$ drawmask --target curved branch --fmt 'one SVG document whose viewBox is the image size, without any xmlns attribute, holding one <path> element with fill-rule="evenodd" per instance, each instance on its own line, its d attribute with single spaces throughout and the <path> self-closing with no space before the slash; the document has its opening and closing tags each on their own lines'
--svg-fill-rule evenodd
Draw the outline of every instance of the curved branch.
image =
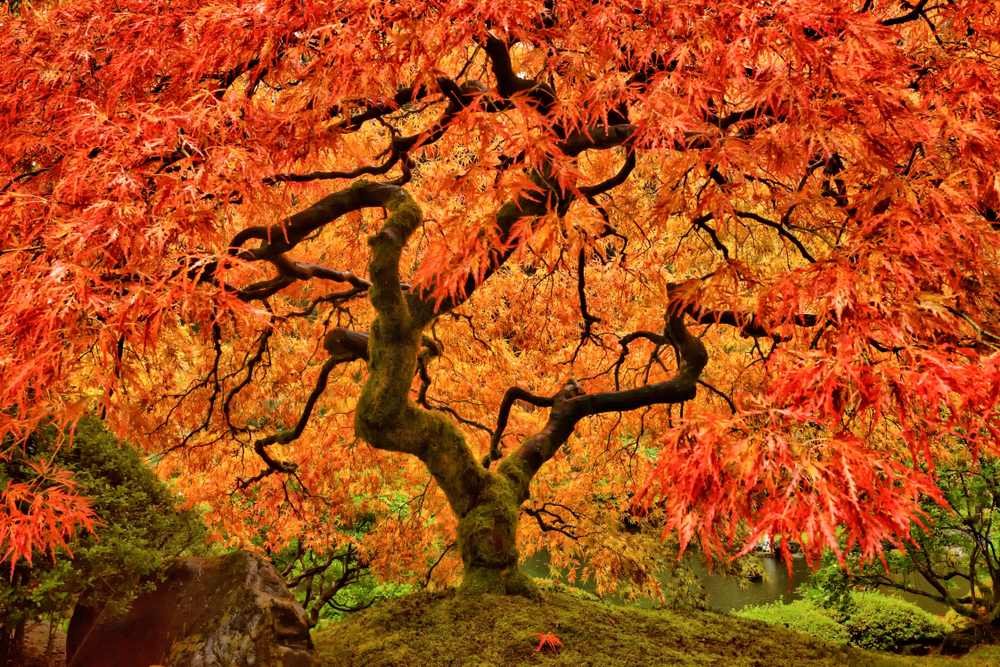
<svg viewBox="0 0 1000 667">
<path fill-rule="evenodd" d="M 244 302 L 263 300 L 291 285 L 298 280 L 308 280 L 315 278 L 347 283 L 353 286 L 351 290 L 321 297 L 314 302 L 313 307 L 318 303 L 347 298 L 364 293 L 370 288 L 371 283 L 359 277 L 350 271 L 337 271 L 320 265 L 295 262 L 283 254 L 266 260 L 273 264 L 280 275 L 265 281 L 258 282 L 236 291 L 237 297 Z"/>
<path fill-rule="evenodd" d="M 579 189 L 580 194 L 585 198 L 589 199 L 597 195 L 608 191 L 620 185 L 625 182 L 636 166 L 636 158 L 634 150 L 629 150 L 626 156 L 626 160 L 622 167 L 616 175 L 604 181 L 594 185 L 581 187 Z"/>
<path fill-rule="evenodd" d="M 694 219 L 692 222 L 693 226 L 704 230 L 708 233 L 714 245 L 723 255 L 726 260 L 729 261 L 729 252 L 727 247 L 720 241 L 716 231 L 706 223 L 714 217 L 710 212 Z"/>
<path fill-rule="evenodd" d="M 447 546 L 441 553 L 435 562 L 430 567 L 427 572 L 422 588 L 426 588 L 429 586 L 433 571 L 443 560 L 447 553 L 453 548 L 457 546 L 457 542 L 450 542 Z"/>
<path fill-rule="evenodd" d="M 349 116 L 350 110 L 340 106 L 332 107 L 328 112 L 330 116 L 344 115 L 345 119 L 338 127 L 341 131 L 352 132 L 360 129 L 365 122 L 379 118 L 398 110 L 402 107 L 430 95 L 430 89 L 423 85 L 418 85 L 401 89 L 392 97 L 391 101 L 380 104 L 370 105 L 364 105 L 362 112 L 355 116 Z"/>
<path fill-rule="evenodd" d="M 359 181 L 345 189 L 332 193 L 286 219 L 281 225 L 257 226 L 244 229 L 234 236 L 229 245 L 229 253 L 247 261 L 271 260 L 294 248 L 315 231 L 348 213 L 366 208 L 381 207 L 392 197 L 402 190 L 396 186 L 364 181 Z M 242 249 L 243 244 L 255 239 L 261 241 L 261 245 L 254 249 Z"/>
<path fill-rule="evenodd" d="M 564 141 L 556 145 L 565 155 L 573 157 L 587 150 L 603 150 L 624 144 L 636 132 L 636 126 L 632 124 L 592 127 L 572 134 Z"/>
<path fill-rule="evenodd" d="M 767 114 L 765 107 L 759 105 L 748 109 L 731 113 L 714 121 L 713 124 L 717 125 L 724 133 L 727 130 L 733 125 L 743 121 L 756 119 Z"/>
<path fill-rule="evenodd" d="M 581 335 L 580 341 L 569 362 L 572 363 L 577 357 L 581 349 L 588 339 L 593 339 L 599 344 L 600 342 L 592 333 L 593 324 L 601 322 L 600 318 L 590 314 L 587 307 L 586 294 L 585 271 L 585 250 L 581 248 L 578 255 L 577 280 L 577 289 L 580 306 L 581 316 L 584 322 L 584 328 Z"/>
<path fill-rule="evenodd" d="M 16 183 L 22 180 L 27 180 L 50 170 L 50 167 L 44 167 L 39 169 L 22 174 L 13 178 L 0 190 L 0 194 L 4 194 Z"/>
<path fill-rule="evenodd" d="M 737 410 L 735 405 L 732 399 L 722 392 L 703 380 L 699 380 L 698 383 L 724 399 L 730 408 L 732 414 L 736 414 Z"/>
<path fill-rule="evenodd" d="M 928 0 L 920 0 L 913 8 L 911 11 L 906 14 L 900 16 L 885 20 L 881 22 L 883 26 L 888 27 L 914 21 L 920 19 L 923 14 L 924 8 L 928 2 Z"/>
<path fill-rule="evenodd" d="M 487 433 L 492 437 L 493 431 L 481 423 L 463 417 L 459 412 L 448 405 L 433 405 L 428 401 L 427 393 L 432 382 L 427 365 L 429 360 L 442 354 L 442 349 L 435 340 L 425 335 L 422 339 L 424 348 L 418 356 L 418 375 L 421 382 L 416 403 L 424 408 L 449 414 L 458 422 Z"/>
<path fill-rule="evenodd" d="M 264 179 L 263 184 L 269 185 L 281 182 L 307 182 L 317 180 L 348 179 L 357 178 L 364 175 L 383 175 L 401 160 L 401 153 L 393 146 L 386 161 L 381 165 L 360 167 L 351 171 L 316 171 L 305 174 L 278 174 Z"/>
<path fill-rule="evenodd" d="M 293 429 L 285 430 L 255 441 L 254 448 L 268 466 L 281 472 L 288 472 L 297 469 L 296 464 L 286 462 L 276 461 L 266 454 L 265 447 L 272 444 L 278 444 L 285 445 L 300 437 L 309 419 L 317 401 L 327 386 L 329 376 L 335 366 L 344 361 L 332 356 L 322 365 L 317 382 L 306 403 L 296 425 Z"/>
<path fill-rule="evenodd" d="M 371 283 L 350 271 L 339 271 L 315 264 L 301 263 L 290 259 L 283 254 L 268 260 L 275 266 L 283 277 L 299 280 L 308 280 L 315 278 L 347 283 L 360 290 L 366 290 L 371 287 Z"/>
<path fill-rule="evenodd" d="M 490 60 L 493 73 L 497 81 L 497 90 L 505 98 L 509 98 L 517 93 L 532 90 L 536 85 L 536 81 L 519 77 L 514 71 L 507 44 L 502 40 L 488 33 L 483 48 Z"/>
<path fill-rule="evenodd" d="M 770 327 L 759 322 L 755 315 L 742 313 L 734 311 L 712 310 L 704 310 L 693 304 L 687 304 L 684 309 L 685 313 L 691 316 L 694 322 L 700 324 L 721 324 L 736 327 L 744 338 L 758 338 L 765 337 L 779 339 Z M 804 328 L 811 328 L 819 324 L 820 319 L 817 315 L 809 314 L 799 314 L 789 323 Z"/>
<path fill-rule="evenodd" d="M 247 430 L 244 428 L 238 428 L 232 423 L 230 410 L 233 399 L 247 386 L 252 382 L 254 372 L 258 363 L 262 361 L 267 348 L 268 342 L 274 331 L 274 328 L 267 328 L 259 338 L 257 349 L 252 357 L 245 358 L 243 366 L 246 370 L 246 376 L 241 382 L 228 393 L 223 404 L 223 411 L 227 424 L 232 432 L 243 431 Z"/>
<path fill-rule="evenodd" d="M 639 338 L 643 338 L 649 340 L 659 347 L 667 343 L 667 339 L 665 335 L 647 331 L 640 330 L 626 335 L 619 340 L 619 343 L 622 348 L 619 358 L 614 365 L 615 385 L 617 391 L 620 387 L 620 382 L 619 377 L 620 369 L 629 352 L 628 346 L 635 340 Z"/>
<path fill-rule="evenodd" d="M 621 412 L 659 404 L 674 404 L 693 399 L 697 391 L 697 383 L 708 360 L 707 350 L 701 341 L 687 330 L 683 322 L 684 312 L 680 303 L 670 302 L 665 319 L 665 333 L 679 355 L 678 371 L 670 380 L 627 390 L 586 395 L 575 381 L 567 385 L 557 394 L 547 424 L 541 432 L 525 440 L 517 451 L 501 463 L 500 470 L 516 483 L 522 503 L 528 496 L 528 485 L 531 479 L 568 439 L 578 422 L 586 417 L 609 412 Z M 676 294 L 676 285 L 668 289 L 668 295 Z"/>
<path fill-rule="evenodd" d="M 774 222 L 754 213 L 739 211 L 735 211 L 735 215 L 742 219 L 750 219 L 778 230 L 779 235 L 788 240 L 796 247 L 804 259 L 812 263 L 816 261 L 806 249 L 799 239 L 793 235 L 781 224 Z"/>
<path fill-rule="evenodd" d="M 509 104 L 495 102 L 486 97 L 487 88 L 477 81 L 470 80 L 459 85 L 449 78 L 439 77 L 437 81 L 441 92 L 449 102 L 444 112 L 429 130 L 405 137 L 393 136 L 391 150 L 396 159 L 403 158 L 404 175 L 409 166 L 408 155 L 414 148 L 427 146 L 436 142 L 446 134 L 452 120 L 463 110 L 478 102 L 481 104 L 478 109 L 493 113 L 512 108 Z"/>
<path fill-rule="evenodd" d="M 368 361 L 369 357 L 368 348 L 369 336 L 368 332 L 360 332 L 338 327 L 328 332 L 324 339 L 323 346 L 330 356 L 341 361 L 352 361 L 360 359 Z"/>
<path fill-rule="evenodd" d="M 294 283 L 295 279 L 284 275 L 280 275 L 268 280 L 258 282 L 236 291 L 237 298 L 244 302 L 265 300 L 278 292 Z"/>
<path fill-rule="evenodd" d="M 555 397 L 544 397 L 535 395 L 517 386 L 508 389 L 502 400 L 498 416 L 497 425 L 490 443 L 490 453 L 484 461 L 484 467 L 488 468 L 491 463 L 502 458 L 499 446 L 501 440 L 509 418 L 509 414 L 514 402 L 518 400 L 540 407 L 552 407 L 555 403 Z"/>
</svg>

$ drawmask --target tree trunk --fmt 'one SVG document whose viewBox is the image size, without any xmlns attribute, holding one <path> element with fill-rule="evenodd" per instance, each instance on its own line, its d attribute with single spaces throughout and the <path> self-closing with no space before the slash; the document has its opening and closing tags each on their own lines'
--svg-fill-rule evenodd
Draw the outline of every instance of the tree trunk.
<svg viewBox="0 0 1000 667">
<path fill-rule="evenodd" d="M 15 667 L 20 665 L 25 641 L 26 619 L 22 618 L 15 620 L 8 617 L 0 628 L 0 667 Z"/>
<path fill-rule="evenodd" d="M 14 569 L 11 579 L 11 588 L 8 600 L 12 600 L 16 603 L 13 609 L 8 608 L 6 615 L 0 618 L 0 667 L 15 667 L 21 664 L 21 660 L 25 639 L 25 632 L 27 620 L 24 609 L 18 609 L 16 605 L 20 598 L 19 591 L 28 584 L 30 577 L 30 568 L 19 563 Z"/>
<path fill-rule="evenodd" d="M 459 592 L 470 594 L 511 594 L 537 598 L 539 593 L 534 581 L 519 569 L 519 552 L 517 546 L 517 529 L 519 517 L 519 503 L 515 485 L 503 475 L 491 474 L 478 500 L 464 516 L 460 516 L 458 527 L 458 544 L 464 567 L 464 573 Z"/>
<path fill-rule="evenodd" d="M 539 594 L 532 580 L 519 570 L 516 537 L 519 504 L 526 498 L 527 481 L 516 466 L 505 472 L 488 471 L 473 453 L 458 427 L 442 413 L 413 403 L 410 387 L 416 372 L 424 328 L 437 316 L 433 300 L 426 300 L 417 293 L 400 289 L 399 259 L 408 238 L 419 227 L 422 212 L 403 189 L 385 185 L 374 186 L 365 184 L 357 187 L 390 213 L 379 233 L 369 239 L 373 254 L 368 270 L 372 283 L 368 296 L 378 315 L 370 330 L 367 353 L 369 375 L 355 409 L 355 433 L 376 448 L 419 457 L 444 493 L 451 508 L 459 519 L 458 544 L 465 571 L 460 591 L 464 593 L 518 594 L 536 598 Z M 346 335 L 332 335 L 324 342 L 328 352 L 336 359 L 350 359 L 362 356 Z"/>
<path fill-rule="evenodd" d="M 529 498 L 529 481 L 569 438 L 577 422 L 590 415 L 628 410 L 659 403 L 679 403 L 694 398 L 697 380 L 708 359 L 704 345 L 684 327 L 682 308 L 667 307 L 664 333 L 680 354 L 677 376 L 670 380 L 625 391 L 586 395 L 576 381 L 570 381 L 552 399 L 537 399 L 536 404 L 551 406 L 548 422 L 542 431 L 525 439 L 517 451 L 500 459 L 497 445 L 503 429 L 499 423 L 485 464 L 475 456 L 455 422 L 423 401 L 413 402 L 412 389 L 425 329 L 436 317 L 456 305 L 455 300 L 443 305 L 418 290 L 403 289 L 398 268 L 404 247 L 423 219 L 421 209 L 403 189 L 389 184 L 371 184 L 361 181 L 350 188 L 365 206 L 380 206 L 389 213 L 379 232 L 367 240 L 371 249 L 369 299 L 377 314 L 363 349 L 364 336 L 336 330 L 325 337 L 324 347 L 336 363 L 365 357 L 370 372 L 355 408 L 355 433 L 375 448 L 412 455 L 423 461 L 458 518 L 458 544 L 465 571 L 459 591 L 469 594 L 515 594 L 535 598 L 540 595 L 535 584 L 518 566 L 517 530 L 520 505 Z M 543 215 L 549 210 L 546 202 L 559 200 L 559 191 L 539 180 L 554 198 L 533 196 L 505 204 L 497 214 L 498 227 L 508 230 L 525 215 Z M 495 472 L 486 467 L 494 460 L 500 460 Z M 423 396 L 430 381 L 426 379 L 419 396 Z"/>
</svg>

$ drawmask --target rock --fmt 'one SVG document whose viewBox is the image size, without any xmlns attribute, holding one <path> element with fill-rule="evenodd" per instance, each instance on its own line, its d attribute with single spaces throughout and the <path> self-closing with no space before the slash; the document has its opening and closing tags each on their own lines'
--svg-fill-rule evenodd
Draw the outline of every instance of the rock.
<svg viewBox="0 0 1000 667">
<path fill-rule="evenodd" d="M 165 579 L 152 591 L 139 596 L 125 615 L 111 618 L 97 610 L 78 606 L 70 622 L 67 639 L 67 667 L 149 667 L 154 664 L 169 667 L 314 667 L 318 664 L 309 635 L 305 613 L 287 589 L 281 577 L 271 564 L 248 552 L 239 551 L 221 557 L 176 559 L 167 569 Z"/>
<path fill-rule="evenodd" d="M 930 647 L 920 644 L 911 644 L 902 647 L 898 653 L 905 656 L 927 656 L 930 652 Z"/>
<path fill-rule="evenodd" d="M 975 647 L 982 644 L 995 644 L 1000 643 L 1000 628 L 989 623 L 977 622 L 945 635 L 940 648 L 941 655 L 957 656 L 967 654 Z"/>
</svg>

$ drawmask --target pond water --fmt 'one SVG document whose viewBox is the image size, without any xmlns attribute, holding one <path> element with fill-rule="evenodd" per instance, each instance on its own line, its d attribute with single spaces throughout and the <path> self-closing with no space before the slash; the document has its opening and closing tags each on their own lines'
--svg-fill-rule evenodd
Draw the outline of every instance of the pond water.
<svg viewBox="0 0 1000 667">
<path fill-rule="evenodd" d="M 742 588 L 738 580 L 710 573 L 706 567 L 696 561 L 692 563 L 692 568 L 702 581 L 709 595 L 707 607 L 721 611 L 738 611 L 745 607 L 766 604 L 782 600 L 789 602 L 803 598 L 797 589 L 809 581 L 811 572 L 803 556 L 794 556 L 791 574 L 784 561 L 770 556 L 762 556 L 761 560 L 770 581 L 748 581 Z M 522 565 L 525 572 L 535 577 L 550 578 L 549 555 L 545 550 L 535 554 Z M 883 593 L 895 595 L 914 603 L 924 610 L 937 615 L 942 615 L 948 610 L 945 605 L 921 596 L 885 589 Z M 921 590 L 933 590 L 921 575 L 918 579 L 907 582 Z M 592 593 L 597 589 L 591 580 L 577 587 Z M 615 604 L 623 604 L 622 600 L 613 596 L 605 596 L 607 600 Z M 638 606 L 654 606 L 650 600 Z"/>
</svg>

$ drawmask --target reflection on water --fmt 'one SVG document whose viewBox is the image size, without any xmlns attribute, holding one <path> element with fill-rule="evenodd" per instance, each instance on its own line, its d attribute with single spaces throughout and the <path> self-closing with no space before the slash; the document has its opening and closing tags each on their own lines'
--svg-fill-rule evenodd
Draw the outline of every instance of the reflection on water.
<svg viewBox="0 0 1000 667">
<path fill-rule="evenodd" d="M 786 602 L 802 599 L 797 589 L 801 585 L 808 583 L 810 576 L 810 570 L 803 556 L 794 556 L 791 575 L 784 560 L 764 556 L 761 560 L 770 581 L 750 581 L 741 589 L 738 581 L 710 574 L 700 563 L 694 562 L 692 569 L 698 574 L 710 595 L 708 602 L 710 608 L 726 611 L 737 611 L 748 606 L 767 604 L 782 599 Z M 880 592 L 902 598 L 933 614 L 942 615 L 949 609 L 946 605 L 921 596 L 881 586 Z M 934 590 L 920 574 L 907 578 L 907 583 L 912 587 L 930 592 Z M 969 591 L 956 589 L 959 596 Z"/>
<path fill-rule="evenodd" d="M 748 581 L 742 588 L 738 580 L 709 573 L 708 568 L 693 560 L 689 562 L 709 593 L 708 607 L 722 611 L 738 611 L 748 606 L 772 603 L 782 599 L 789 602 L 803 598 L 796 589 L 810 580 L 810 570 L 803 556 L 795 556 L 792 560 L 793 566 L 790 574 L 784 560 L 766 556 L 760 558 L 770 581 Z M 550 578 L 548 551 L 542 550 L 526 560 L 522 567 L 532 577 Z M 945 605 L 917 595 L 884 589 L 884 593 L 895 595 L 916 604 L 924 610 L 941 616 L 948 610 Z M 919 574 L 919 579 L 906 582 L 912 586 L 929 591 L 933 590 Z M 595 592 L 595 584 L 591 581 L 583 583 L 577 582 L 577 586 L 589 592 Z M 622 600 L 613 596 L 605 596 L 606 601 L 616 604 L 623 604 Z M 654 606 L 651 601 L 640 602 L 638 606 Z"/>
<path fill-rule="evenodd" d="M 708 604 L 710 608 L 726 611 L 739 610 L 747 606 L 767 604 L 782 599 L 786 602 L 797 600 L 802 597 L 796 589 L 801 585 L 809 582 L 810 572 L 804 557 L 798 556 L 792 558 L 793 568 L 790 575 L 785 561 L 770 557 L 762 557 L 761 559 L 768 581 L 758 580 L 745 582 L 742 588 L 738 580 L 724 577 L 709 573 L 707 568 L 698 562 L 692 563 L 692 568 L 699 577 L 709 594 Z"/>
</svg>

